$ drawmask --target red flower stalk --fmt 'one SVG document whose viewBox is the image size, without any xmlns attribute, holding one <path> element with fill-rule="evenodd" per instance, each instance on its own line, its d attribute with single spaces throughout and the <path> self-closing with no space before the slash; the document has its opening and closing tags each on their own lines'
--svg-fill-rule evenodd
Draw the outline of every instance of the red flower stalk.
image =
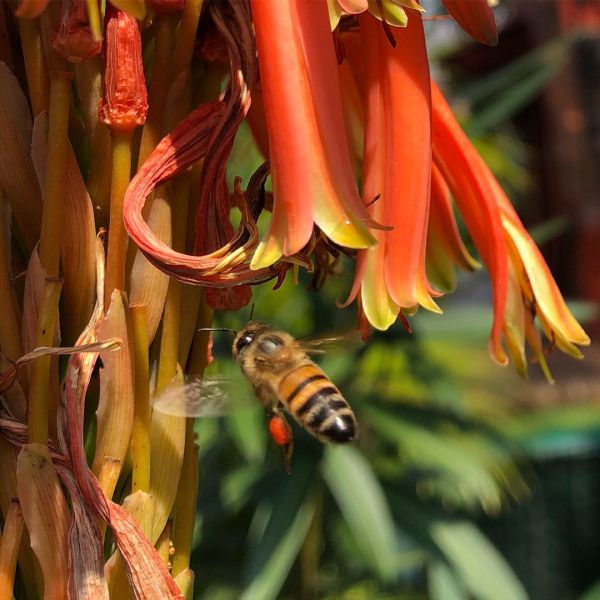
<svg viewBox="0 0 600 600">
<path fill-rule="evenodd" d="M 253 268 L 271 265 L 282 256 L 290 256 L 300 251 L 309 242 L 315 222 L 334 243 L 353 248 L 366 248 L 375 241 L 368 229 L 369 219 L 359 197 L 353 175 L 344 126 L 334 47 L 330 29 L 326 0 L 301 1 L 253 0 L 251 4 L 259 61 L 269 141 L 271 169 L 274 195 L 274 209 L 269 232 L 255 254 L 252 263 Z"/>
<path fill-rule="evenodd" d="M 103 94 L 99 110 L 99 119 L 114 130 L 129 132 L 145 122 L 148 106 L 141 51 L 141 38 L 136 20 L 130 15 L 107 4 L 106 19 L 105 46 L 106 67 L 103 82 Z"/>
<path fill-rule="evenodd" d="M 369 210 L 372 217 L 394 227 L 389 231 L 376 233 L 378 243 L 376 247 L 359 252 L 356 277 L 350 300 L 356 295 L 360 286 L 363 311 L 372 325 L 379 329 L 385 329 L 393 323 L 401 309 L 421 305 L 433 310 L 439 310 L 432 299 L 433 292 L 425 272 L 425 256 L 429 207 L 431 168 L 431 101 L 428 65 L 422 21 L 419 13 L 411 12 L 407 28 L 395 30 L 397 48 L 392 47 L 378 21 L 366 13 L 360 20 L 365 62 L 366 125 L 365 130 L 363 199 L 366 204 L 376 199 Z"/>
<path fill-rule="evenodd" d="M 62 17 L 52 44 L 54 50 L 72 62 L 80 62 L 97 54 L 101 51 L 102 45 L 101 41 L 95 40 L 91 32 L 86 8 L 85 0 L 64 0 Z"/>
<path fill-rule="evenodd" d="M 498 45 L 498 35 L 493 11 L 487 0 L 442 0 L 451 15 L 468 35 L 480 42 L 492 46 Z"/>
</svg>

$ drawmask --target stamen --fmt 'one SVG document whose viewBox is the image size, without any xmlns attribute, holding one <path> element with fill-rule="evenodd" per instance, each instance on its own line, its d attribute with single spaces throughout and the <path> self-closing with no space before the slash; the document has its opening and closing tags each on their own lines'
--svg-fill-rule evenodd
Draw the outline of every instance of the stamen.
<svg viewBox="0 0 600 600">
<path fill-rule="evenodd" d="M 365 202 L 365 207 L 369 207 L 379 200 L 381 197 L 381 193 L 377 193 L 375 197 L 366 203 Z"/>
</svg>

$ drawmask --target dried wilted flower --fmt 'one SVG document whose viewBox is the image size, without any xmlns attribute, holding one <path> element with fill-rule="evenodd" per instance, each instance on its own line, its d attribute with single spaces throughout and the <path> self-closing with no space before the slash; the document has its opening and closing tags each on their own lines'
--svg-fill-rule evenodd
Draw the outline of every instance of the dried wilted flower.
<svg viewBox="0 0 600 600">
<path fill-rule="evenodd" d="M 97 54 L 101 51 L 102 45 L 101 41 L 95 39 L 91 31 L 85 3 L 85 0 L 66 0 L 63 4 L 63 12 L 59 26 L 51 46 L 60 54 L 72 62 L 80 62 Z"/>
<path fill-rule="evenodd" d="M 144 123 L 148 109 L 147 94 L 142 64 L 140 34 L 136 20 L 127 13 L 119 10 L 107 2 L 105 45 L 106 68 L 103 83 L 103 95 L 99 110 L 100 120 L 116 131 L 129 131 Z"/>
</svg>

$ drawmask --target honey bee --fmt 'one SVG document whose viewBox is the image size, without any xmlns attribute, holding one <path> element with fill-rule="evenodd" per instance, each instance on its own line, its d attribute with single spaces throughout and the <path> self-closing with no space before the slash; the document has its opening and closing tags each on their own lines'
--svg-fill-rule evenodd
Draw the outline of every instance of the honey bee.
<svg viewBox="0 0 600 600">
<path fill-rule="evenodd" d="M 352 409 L 339 390 L 316 364 L 309 358 L 308 353 L 315 350 L 314 346 L 302 343 L 286 332 L 274 330 L 258 322 L 251 322 L 236 335 L 232 350 L 233 358 L 253 386 L 255 394 L 267 408 L 278 414 L 283 410 L 288 413 L 303 427 L 322 442 L 335 443 L 345 443 L 353 441 L 357 435 L 357 423 Z"/>
<path fill-rule="evenodd" d="M 358 431 L 356 418 L 349 404 L 327 375 L 309 357 L 309 353 L 322 353 L 325 345 L 341 338 L 325 338 L 308 342 L 299 340 L 286 332 L 273 329 L 261 323 L 251 321 L 239 332 L 230 329 L 206 328 L 211 331 L 229 331 L 235 335 L 232 347 L 232 357 L 253 387 L 255 395 L 262 403 L 270 417 L 269 428 L 273 441 L 284 448 L 286 467 L 290 473 L 290 463 L 293 450 L 293 439 L 291 430 L 285 418 L 285 413 L 291 415 L 303 428 L 324 443 L 343 444 L 356 440 Z M 175 390 L 164 393 L 154 402 L 154 408 L 162 412 L 184 416 L 197 416 L 221 414 L 224 403 L 219 384 L 211 381 L 198 381 L 186 385 L 182 395 Z"/>
</svg>

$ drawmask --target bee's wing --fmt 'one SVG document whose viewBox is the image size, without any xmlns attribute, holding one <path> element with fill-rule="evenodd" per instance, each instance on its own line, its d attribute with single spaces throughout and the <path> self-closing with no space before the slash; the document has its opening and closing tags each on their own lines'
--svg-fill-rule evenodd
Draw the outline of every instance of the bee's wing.
<svg viewBox="0 0 600 600">
<path fill-rule="evenodd" d="M 206 379 L 202 380 L 198 379 L 182 385 L 173 384 L 153 399 L 153 409 L 159 412 L 175 416 L 188 417 L 209 417 L 222 416 L 231 412 L 232 406 L 227 388 L 231 385 L 230 381 L 221 379 L 215 380 Z"/>
<path fill-rule="evenodd" d="M 343 334 L 331 336 L 296 340 L 299 347 L 302 351 L 312 354 L 322 354 L 333 348 L 342 348 L 355 347 L 363 343 L 360 332 L 352 330 Z"/>
</svg>

